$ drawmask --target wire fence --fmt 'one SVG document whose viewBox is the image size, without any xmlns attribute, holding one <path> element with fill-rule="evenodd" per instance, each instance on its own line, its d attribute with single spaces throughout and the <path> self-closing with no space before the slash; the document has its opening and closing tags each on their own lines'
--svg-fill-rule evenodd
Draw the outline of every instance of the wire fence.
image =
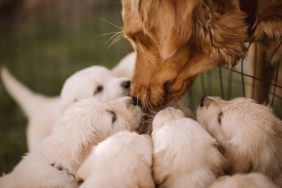
<svg viewBox="0 0 282 188">
<path fill-rule="evenodd" d="M 256 59 L 254 59 L 254 63 L 248 62 L 246 58 L 239 61 L 237 65 L 231 69 L 223 65 L 220 66 L 214 70 L 210 71 L 199 76 L 199 77 L 195 82 L 190 92 L 188 92 L 188 97 L 187 102 L 189 106 L 193 109 L 195 109 L 201 96 L 213 95 L 221 97 L 228 100 L 237 97 L 244 97 L 253 98 L 259 102 L 268 105 L 273 108 L 274 111 L 281 119 L 282 115 L 282 74 L 281 59 L 271 64 L 274 56 L 280 57 L 282 55 L 280 51 L 282 47 L 282 41 L 280 41 L 275 47 L 274 49 L 270 50 L 269 54 L 271 54 L 269 58 L 265 60 L 264 65 L 263 63 L 263 70 L 267 70 L 267 68 L 271 68 L 271 76 L 266 78 L 264 72 L 259 76 L 256 73 L 257 67 L 262 65 L 258 64 Z M 256 97 L 254 94 L 258 92 L 266 94 L 264 96 Z M 258 53 L 255 48 L 254 54 Z"/>
</svg>

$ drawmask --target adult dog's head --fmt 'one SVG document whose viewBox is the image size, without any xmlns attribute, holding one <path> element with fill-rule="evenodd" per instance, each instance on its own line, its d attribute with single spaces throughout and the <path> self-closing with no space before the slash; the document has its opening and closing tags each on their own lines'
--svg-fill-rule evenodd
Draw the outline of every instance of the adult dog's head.
<svg viewBox="0 0 282 188">
<path fill-rule="evenodd" d="M 122 15 L 124 23 L 124 32 L 126 37 L 135 49 L 137 56 L 136 65 L 131 87 L 131 95 L 137 98 L 144 107 L 155 109 L 167 104 L 169 102 L 178 100 L 191 85 L 196 76 L 200 73 L 213 68 L 220 63 L 226 63 L 232 66 L 244 53 L 244 49 L 243 44 L 246 39 L 246 26 L 244 20 L 244 15 L 240 10 L 235 1 L 228 1 L 220 0 L 216 1 L 206 0 L 180 0 L 176 1 L 168 0 L 122 0 Z"/>
</svg>

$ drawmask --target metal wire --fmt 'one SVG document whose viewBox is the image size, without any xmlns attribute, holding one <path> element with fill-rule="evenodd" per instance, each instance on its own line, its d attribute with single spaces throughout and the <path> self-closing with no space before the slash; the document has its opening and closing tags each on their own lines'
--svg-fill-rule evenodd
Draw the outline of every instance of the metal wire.
<svg viewBox="0 0 282 188">
<path fill-rule="evenodd" d="M 201 85 L 203 96 L 207 95 L 206 94 L 206 92 L 205 81 L 203 73 L 201 76 L 200 74 L 201 81 Z"/>
<path fill-rule="evenodd" d="M 259 81 L 263 82 L 264 80 L 255 76 L 244 73 L 240 72 L 242 71 L 238 71 L 235 69 L 231 69 L 232 72 L 235 73 L 242 75 L 246 77 L 248 77 L 256 80 Z M 272 86 L 274 86 L 278 88 L 282 88 L 282 85 L 278 85 L 278 84 L 274 82 L 273 84 L 273 82 L 269 84 Z M 223 67 L 224 69 L 228 70 L 230 69 L 224 66 Z"/>
<path fill-rule="evenodd" d="M 228 91 L 227 95 L 228 99 L 231 99 L 232 88 L 233 82 L 232 83 L 233 79 L 233 72 L 229 70 L 228 79 L 228 84 L 229 82 L 227 90 Z M 243 89 L 244 91 L 244 86 Z"/>
<path fill-rule="evenodd" d="M 224 91 L 224 90 L 223 86 L 224 88 L 223 84 L 222 71 L 221 67 L 220 65 L 218 69 L 219 71 L 219 76 L 220 80 L 219 78 L 220 85 L 220 89 L 222 98 L 225 98 Z"/>
<path fill-rule="evenodd" d="M 278 63 L 276 67 L 275 82 L 276 84 L 278 81 L 279 69 L 280 63 Z M 271 107 L 274 103 L 274 100 L 277 86 L 274 86 L 273 92 L 272 94 Z"/>
</svg>

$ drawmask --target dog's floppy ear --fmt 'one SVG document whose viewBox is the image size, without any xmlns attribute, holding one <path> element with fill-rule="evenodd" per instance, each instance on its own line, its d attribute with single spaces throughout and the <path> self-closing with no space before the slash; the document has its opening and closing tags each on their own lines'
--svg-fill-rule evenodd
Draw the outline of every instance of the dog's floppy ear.
<svg viewBox="0 0 282 188">
<path fill-rule="evenodd" d="M 160 55 L 164 60 L 170 57 L 175 54 L 175 52 L 189 40 L 192 34 L 193 30 L 193 18 L 196 10 L 200 5 L 202 0 L 191 0 L 193 1 L 181 0 L 174 1 L 168 0 L 138 0 L 139 17 L 144 28 L 144 32 L 150 36 L 158 42 Z"/>
<path fill-rule="evenodd" d="M 129 23 L 127 24 L 131 27 L 129 28 L 139 28 L 140 26 L 140 21 L 139 8 L 140 0 L 122 0 L 122 15 L 124 22 Z"/>
</svg>

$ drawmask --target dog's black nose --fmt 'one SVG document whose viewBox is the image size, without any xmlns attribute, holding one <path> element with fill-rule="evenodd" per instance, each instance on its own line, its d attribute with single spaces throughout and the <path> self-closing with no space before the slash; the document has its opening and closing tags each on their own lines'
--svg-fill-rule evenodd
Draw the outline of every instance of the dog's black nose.
<svg viewBox="0 0 282 188">
<path fill-rule="evenodd" d="M 122 88 L 128 89 L 130 87 L 131 81 L 127 80 L 128 81 L 124 81 L 121 83 L 121 87 L 124 87 Z"/>
<path fill-rule="evenodd" d="M 204 105 L 204 101 L 206 98 L 206 96 L 203 96 L 201 99 L 200 103 L 200 107 L 203 107 Z"/>
<path fill-rule="evenodd" d="M 134 106 L 138 105 L 138 102 L 136 97 L 132 97 L 132 103 Z"/>
</svg>

